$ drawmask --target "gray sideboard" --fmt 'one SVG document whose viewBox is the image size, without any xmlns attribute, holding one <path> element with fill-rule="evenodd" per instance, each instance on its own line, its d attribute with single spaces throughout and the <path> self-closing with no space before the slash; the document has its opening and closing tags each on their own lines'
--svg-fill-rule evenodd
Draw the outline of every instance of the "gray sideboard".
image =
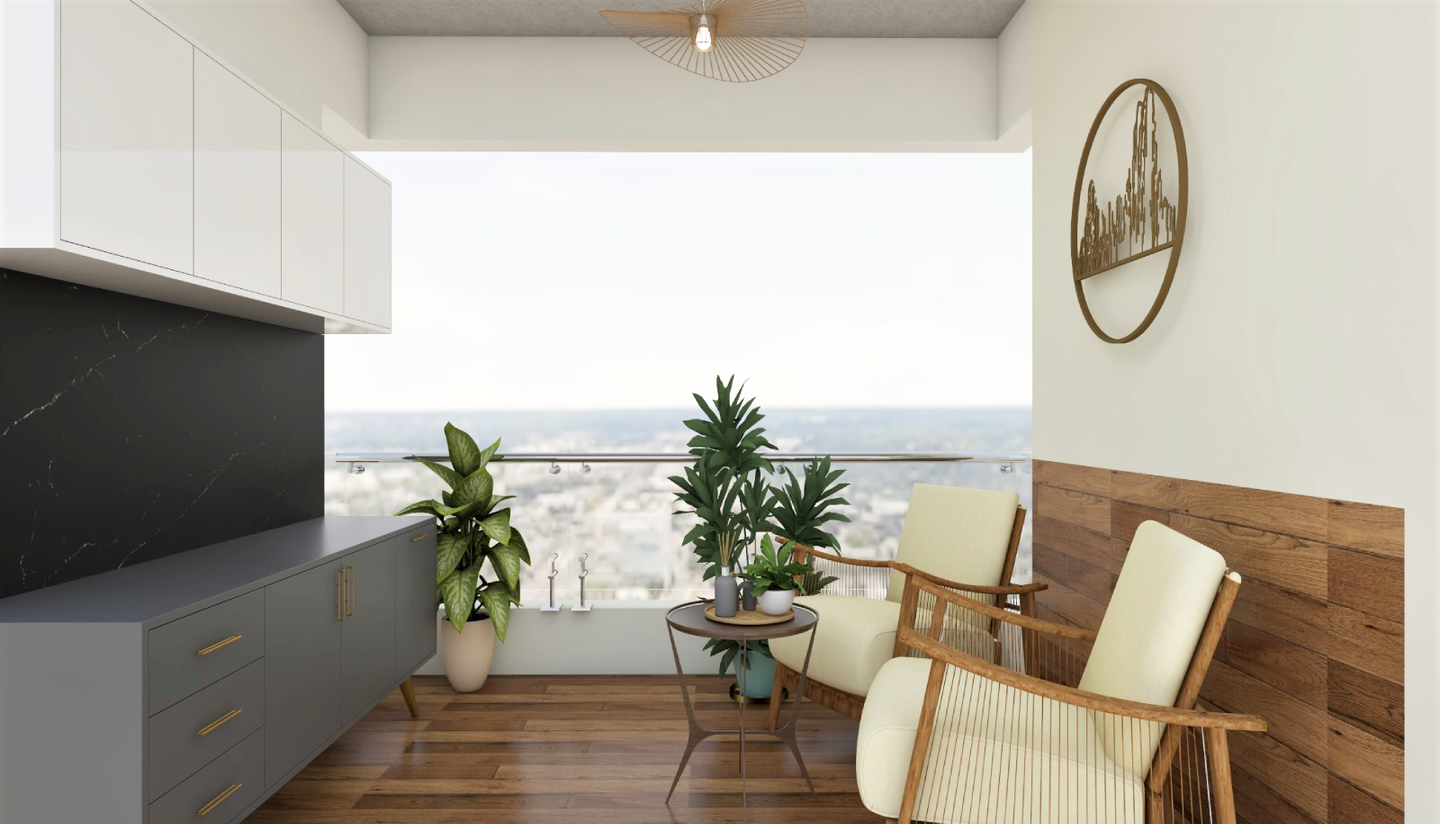
<svg viewBox="0 0 1440 824">
<path fill-rule="evenodd" d="M 430 519 L 408 517 L 324 517 L 0 600 L 0 824 L 170 824 L 198 819 L 221 824 L 240 821 L 435 653 L 434 528 Z"/>
</svg>

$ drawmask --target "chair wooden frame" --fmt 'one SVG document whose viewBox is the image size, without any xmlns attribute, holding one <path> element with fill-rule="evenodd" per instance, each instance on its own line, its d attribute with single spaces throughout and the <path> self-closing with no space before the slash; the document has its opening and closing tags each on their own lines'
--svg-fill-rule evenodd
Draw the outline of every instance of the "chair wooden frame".
<svg viewBox="0 0 1440 824">
<path fill-rule="evenodd" d="M 1047 588 L 1046 584 L 1010 584 L 1027 511 L 1023 505 L 1018 505 L 1006 554 L 996 586 L 983 586 L 950 581 L 897 561 L 851 559 L 810 547 L 796 545 L 794 552 L 795 559 L 802 562 L 811 557 L 857 568 L 882 568 L 904 574 L 907 578 L 906 594 L 910 592 L 909 580 L 926 580 L 934 585 L 956 591 L 992 598 L 1004 605 L 1012 595 L 1017 597 L 1023 613 L 1034 616 L 1034 594 Z M 864 697 L 823 684 L 811 677 L 805 680 L 804 698 L 858 721 L 865 701 Z M 772 698 L 799 688 L 799 674 L 777 661 L 769 711 L 769 725 L 772 730 L 778 724 L 781 702 Z M 900 625 L 904 625 L 907 613 L 913 622 L 917 604 L 916 598 L 902 596 Z M 902 648 L 897 639 L 894 655 L 902 655 Z M 997 641 L 999 625 L 992 625 Z"/>
<path fill-rule="evenodd" d="M 939 635 L 947 607 L 964 609 L 1020 629 L 1026 661 L 1033 661 L 1042 637 L 1093 644 L 1096 631 L 1046 621 L 1029 614 L 1018 614 L 971 599 L 919 577 L 907 582 L 907 591 L 925 592 L 935 598 L 935 608 L 925 632 L 918 631 L 912 614 L 902 617 L 896 645 L 932 660 L 897 824 L 912 824 L 946 670 L 952 666 L 988 680 L 1043 698 L 1092 711 L 1143 722 L 1157 722 L 1165 725 L 1145 780 L 1145 821 L 1158 823 L 1166 820 L 1166 785 L 1184 736 L 1193 731 L 1203 737 L 1209 804 L 1217 824 L 1236 824 L 1227 735 L 1230 731 L 1265 732 L 1267 722 L 1255 715 L 1211 712 L 1196 708 L 1199 692 L 1211 663 L 1239 587 L 1239 577 L 1228 571 L 1221 583 L 1173 707 L 1158 706 L 1088 692 L 1008 668 L 959 651 L 940 642 Z"/>
</svg>

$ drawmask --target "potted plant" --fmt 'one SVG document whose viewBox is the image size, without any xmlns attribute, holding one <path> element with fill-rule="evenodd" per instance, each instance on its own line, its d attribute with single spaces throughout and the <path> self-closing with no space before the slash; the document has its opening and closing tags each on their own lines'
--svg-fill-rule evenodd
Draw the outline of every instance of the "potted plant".
<svg viewBox="0 0 1440 824">
<path fill-rule="evenodd" d="M 754 585 L 760 611 L 768 615 L 776 616 L 783 615 L 791 609 L 797 590 L 802 590 L 804 576 L 811 571 L 808 565 L 794 559 L 794 541 L 784 541 L 778 550 L 770 535 L 765 535 L 754 562 L 746 568 L 745 576 Z"/>
<path fill-rule="evenodd" d="M 445 429 L 450 467 L 416 457 L 450 487 L 441 494 L 441 501 L 425 500 L 407 506 L 396 514 L 425 513 L 436 518 L 437 540 L 436 561 L 437 599 L 444 607 L 448 629 L 442 626 L 442 656 L 447 676 L 456 692 L 471 692 L 480 689 L 488 678 L 496 638 L 505 641 L 511 605 L 520 605 L 520 577 L 522 566 L 530 565 L 530 555 L 521 532 L 510 524 L 510 509 L 498 505 L 514 496 L 497 494 L 487 464 L 498 457 L 499 439 L 482 451 L 470 435 L 447 422 Z M 490 572 L 488 578 L 483 569 L 488 561 Z"/>
<path fill-rule="evenodd" d="M 787 467 L 782 468 L 788 480 L 776 487 L 768 521 L 764 526 L 779 539 L 805 547 L 824 548 L 839 554 L 841 550 L 838 539 L 823 527 L 832 522 L 850 522 L 849 516 L 831 510 L 839 506 L 849 506 L 849 501 L 837 495 L 850 484 L 837 482 L 845 474 L 843 469 L 832 469 L 831 457 L 827 456 L 803 466 L 799 478 Z M 816 594 L 838 579 L 814 569 L 814 558 L 807 558 L 805 562 L 807 569 L 802 578 L 803 594 Z"/>
</svg>

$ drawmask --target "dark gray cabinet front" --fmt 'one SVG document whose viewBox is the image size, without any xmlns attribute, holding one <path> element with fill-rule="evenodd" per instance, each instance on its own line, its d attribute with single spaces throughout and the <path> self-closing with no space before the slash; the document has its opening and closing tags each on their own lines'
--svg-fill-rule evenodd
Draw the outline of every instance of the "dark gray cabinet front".
<svg viewBox="0 0 1440 824">
<path fill-rule="evenodd" d="M 348 602 L 345 619 L 341 627 L 342 647 L 341 705 L 344 720 L 352 719 L 385 694 L 395 681 L 395 546 L 401 538 L 397 537 L 348 555 L 340 562 L 346 567 Z"/>
<path fill-rule="evenodd" d="M 266 624 L 266 784 L 270 787 L 307 759 L 314 750 L 326 742 L 343 724 L 339 696 L 341 684 L 341 638 L 344 603 L 342 596 L 343 570 L 349 559 L 339 559 L 271 584 L 265 588 Z"/>
<path fill-rule="evenodd" d="M 395 679 L 406 675 L 435 654 L 436 644 L 436 533 L 432 526 L 401 537 L 396 548 L 396 658 Z"/>
</svg>

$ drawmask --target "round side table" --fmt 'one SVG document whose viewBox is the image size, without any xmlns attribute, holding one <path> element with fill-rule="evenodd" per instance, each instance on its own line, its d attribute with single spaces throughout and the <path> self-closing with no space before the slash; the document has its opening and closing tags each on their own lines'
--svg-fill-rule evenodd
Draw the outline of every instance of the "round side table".
<svg viewBox="0 0 1440 824">
<path fill-rule="evenodd" d="M 739 701 L 739 723 L 737 729 L 709 729 L 698 724 L 675 640 L 675 632 L 710 639 L 724 639 L 738 642 L 740 667 L 746 670 L 748 642 L 793 636 L 809 631 L 810 639 L 789 717 L 785 724 L 774 730 L 762 729 L 753 731 L 779 738 L 788 745 L 795 758 L 811 792 L 815 791 L 798 746 L 796 732 L 799 706 L 802 700 L 809 660 L 819 616 L 816 612 L 798 604 L 794 605 L 794 617 L 782 623 L 756 626 L 731 625 L 710 620 L 703 614 L 709 602 L 699 601 L 673 607 L 667 614 L 666 619 L 678 677 L 689 724 L 689 735 L 685 751 L 666 799 L 667 805 L 695 748 L 700 741 L 717 734 L 738 734 L 743 809 L 746 799 L 745 739 L 745 704 Z"/>
</svg>

